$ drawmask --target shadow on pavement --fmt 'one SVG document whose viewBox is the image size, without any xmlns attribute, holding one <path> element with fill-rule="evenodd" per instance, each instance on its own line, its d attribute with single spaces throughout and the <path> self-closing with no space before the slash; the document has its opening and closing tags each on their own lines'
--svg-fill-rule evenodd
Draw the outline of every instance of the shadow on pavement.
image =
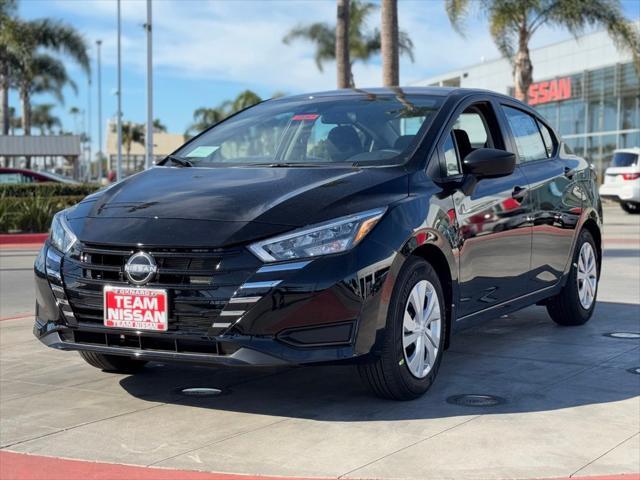
<svg viewBox="0 0 640 480">
<path fill-rule="evenodd" d="M 640 332 L 640 305 L 600 302 L 593 319 L 585 326 L 568 328 L 555 326 L 542 307 L 532 307 L 505 318 L 499 318 L 460 333 L 453 338 L 452 346 L 445 354 L 437 380 L 429 392 L 421 398 L 410 402 L 393 402 L 373 397 L 362 382 L 353 366 L 302 367 L 286 369 L 232 369 L 152 364 L 141 374 L 123 378 L 119 383 L 131 395 L 151 400 L 217 410 L 341 422 L 424 419 L 467 415 L 517 413 L 554 410 L 586 405 L 616 402 L 640 396 L 640 375 L 631 374 L 627 369 L 640 366 L 640 341 L 636 339 L 614 339 L 603 335 L 612 331 Z M 493 407 L 466 407 L 448 404 L 445 400 L 450 396 L 465 393 L 488 394 L 504 397 L 508 403 Z M 216 397 L 200 398 L 181 395 L 179 390 L 187 387 L 208 387 L 222 389 L 224 394 Z"/>
</svg>

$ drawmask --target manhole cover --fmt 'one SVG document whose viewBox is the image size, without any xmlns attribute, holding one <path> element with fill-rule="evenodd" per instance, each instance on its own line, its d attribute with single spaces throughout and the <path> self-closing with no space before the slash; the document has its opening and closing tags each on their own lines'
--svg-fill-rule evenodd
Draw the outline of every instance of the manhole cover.
<svg viewBox="0 0 640 480">
<path fill-rule="evenodd" d="M 180 393 L 187 396 L 198 397 L 206 397 L 217 396 L 222 394 L 222 390 L 214 388 L 195 387 L 193 388 L 184 388 L 180 390 Z"/>
<path fill-rule="evenodd" d="M 634 368 L 629 368 L 627 371 L 631 373 L 640 375 L 640 367 L 632 367 Z"/>
<path fill-rule="evenodd" d="M 632 332 L 610 332 L 603 335 L 605 336 L 618 339 L 639 339 L 640 337 L 640 333 Z"/>
<path fill-rule="evenodd" d="M 446 401 L 451 404 L 464 406 L 481 407 L 495 406 L 507 402 L 504 398 L 492 395 L 478 394 L 462 394 L 448 397 Z"/>
</svg>

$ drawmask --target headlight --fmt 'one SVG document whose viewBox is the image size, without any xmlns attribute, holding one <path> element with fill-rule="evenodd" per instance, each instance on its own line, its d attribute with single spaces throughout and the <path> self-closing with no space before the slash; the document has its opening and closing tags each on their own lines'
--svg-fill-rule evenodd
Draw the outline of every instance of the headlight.
<svg viewBox="0 0 640 480">
<path fill-rule="evenodd" d="M 250 250 L 264 262 L 270 262 L 312 257 L 339 253 L 349 250 L 359 243 L 373 228 L 378 222 L 385 212 L 387 208 L 381 208 L 339 218 L 334 220 L 306 228 L 290 233 L 255 243 L 249 246 Z"/>
<path fill-rule="evenodd" d="M 77 238 L 71 229 L 66 219 L 64 210 L 55 215 L 52 222 L 50 237 L 51 244 L 61 252 L 66 253 L 74 244 L 77 240 Z"/>
</svg>

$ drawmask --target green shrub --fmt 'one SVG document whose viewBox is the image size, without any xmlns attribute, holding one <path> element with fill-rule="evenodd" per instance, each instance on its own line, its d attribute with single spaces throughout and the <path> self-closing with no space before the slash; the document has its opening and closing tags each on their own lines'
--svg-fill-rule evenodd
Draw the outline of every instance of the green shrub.
<svg viewBox="0 0 640 480">
<path fill-rule="evenodd" d="M 101 186 L 97 184 L 69 184 L 49 182 L 45 183 L 23 184 L 4 184 L 0 185 L 0 197 L 32 197 L 36 196 L 49 197 L 76 196 L 86 196 L 98 190 Z"/>
<path fill-rule="evenodd" d="M 9 196 L 6 191 L 0 190 L 0 233 L 43 233 L 49 230 L 53 215 L 59 211 L 74 205 L 80 201 L 86 196 L 87 192 L 82 190 L 80 194 L 68 195 L 42 195 L 48 193 L 56 192 L 56 189 L 44 189 L 30 189 L 31 194 L 24 195 L 25 189 L 19 190 L 21 195 Z M 11 193 L 16 193 L 16 189 Z"/>
</svg>

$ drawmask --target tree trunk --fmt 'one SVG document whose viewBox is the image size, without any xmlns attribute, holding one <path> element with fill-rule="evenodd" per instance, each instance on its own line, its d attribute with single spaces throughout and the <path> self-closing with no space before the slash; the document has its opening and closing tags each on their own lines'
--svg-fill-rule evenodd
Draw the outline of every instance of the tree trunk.
<svg viewBox="0 0 640 480">
<path fill-rule="evenodd" d="M 381 15 L 381 49 L 383 73 L 383 85 L 386 87 L 399 86 L 399 36 L 398 23 L 397 0 L 382 0 Z"/>
<path fill-rule="evenodd" d="M 30 97 L 28 87 L 22 84 L 20 91 L 20 96 L 22 107 L 22 125 L 23 133 L 26 137 L 31 134 L 31 116 Z M 25 166 L 26 170 L 31 168 L 31 157 L 26 155 L 25 159 L 26 161 Z"/>
<path fill-rule="evenodd" d="M 528 46 L 529 33 L 524 25 L 520 27 L 519 38 L 519 47 L 514 60 L 514 66 L 513 71 L 515 91 L 515 98 L 526 103 L 529 88 L 533 81 L 533 67 Z"/>
<path fill-rule="evenodd" d="M 351 67 L 349 47 L 349 28 L 350 16 L 349 5 L 350 0 L 337 0 L 337 14 L 336 35 L 335 50 L 337 77 L 337 87 L 341 89 L 351 87 Z"/>
<path fill-rule="evenodd" d="M 5 135 L 9 135 L 10 126 L 10 122 L 9 101 L 8 97 L 9 89 L 9 73 L 7 63 L 0 64 L 0 134 Z"/>
</svg>

